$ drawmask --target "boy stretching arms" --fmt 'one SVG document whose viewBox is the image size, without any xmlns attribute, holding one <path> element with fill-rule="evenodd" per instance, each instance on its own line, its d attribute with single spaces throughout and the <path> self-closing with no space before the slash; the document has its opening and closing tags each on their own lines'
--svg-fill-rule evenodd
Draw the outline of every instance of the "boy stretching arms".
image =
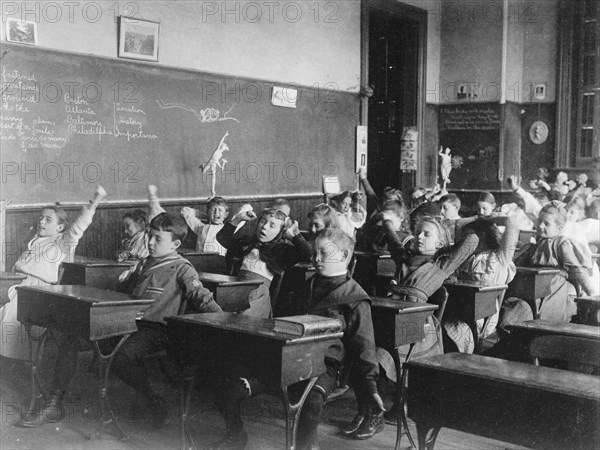
<svg viewBox="0 0 600 450">
<path fill-rule="evenodd" d="M 155 300 L 143 313 L 143 317 L 137 321 L 138 331 L 134 333 L 126 340 L 113 359 L 112 370 L 119 378 L 138 392 L 146 402 L 152 414 L 154 426 L 162 427 L 169 413 L 164 400 L 153 391 L 142 363 L 144 356 L 166 349 L 168 340 L 164 317 L 178 315 L 183 301 L 187 299 L 187 309 L 200 312 L 220 312 L 221 308 L 215 302 L 210 291 L 203 287 L 193 266 L 176 252 L 187 233 L 187 226 L 182 217 L 166 213 L 160 213 L 150 223 L 148 247 L 149 257 L 139 264 L 122 283 L 119 290 L 140 298 L 151 298 Z M 76 369 L 77 361 L 77 353 L 85 344 L 66 333 L 55 333 L 59 351 L 55 367 L 54 380 L 48 401 L 40 410 L 30 411 L 22 421 L 22 425 L 28 427 L 37 427 L 47 422 L 55 422 L 61 420 L 64 415 L 62 399 Z M 102 341 L 101 348 L 104 353 L 110 352 L 120 339 Z"/>
<path fill-rule="evenodd" d="M 308 449 L 318 449 L 317 430 L 327 396 L 336 386 L 343 362 L 354 362 L 355 381 L 354 385 L 360 412 L 345 433 L 359 439 L 368 439 L 383 429 L 383 402 L 377 391 L 378 365 L 375 353 L 375 346 L 369 296 L 364 291 L 347 273 L 347 267 L 353 255 L 354 240 L 340 229 L 325 229 L 317 232 L 314 239 L 313 260 L 317 274 L 308 281 L 293 303 L 297 308 L 297 313 L 318 315 L 339 319 L 343 325 L 344 335 L 342 339 L 331 345 L 325 357 L 327 372 L 320 376 L 307 397 L 299 419 L 297 448 L 301 450 Z M 216 404 L 226 423 L 226 436 L 212 445 L 212 449 L 226 450 L 246 448 L 247 440 L 241 418 L 241 406 L 243 401 L 266 390 L 257 380 L 238 377 L 244 373 L 241 367 L 237 372 L 238 378 L 233 374 L 221 380 L 217 393 Z"/>
</svg>

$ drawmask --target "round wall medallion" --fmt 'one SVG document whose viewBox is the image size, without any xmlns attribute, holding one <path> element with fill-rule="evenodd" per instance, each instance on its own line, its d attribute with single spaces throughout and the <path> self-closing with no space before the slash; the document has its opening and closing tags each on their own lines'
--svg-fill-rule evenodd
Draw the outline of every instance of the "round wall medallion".
<svg viewBox="0 0 600 450">
<path fill-rule="evenodd" d="M 548 128 L 546 124 L 542 121 L 537 121 L 532 124 L 530 128 L 529 133 L 530 138 L 533 143 L 538 145 L 542 144 L 547 140 L 548 134 Z"/>
</svg>

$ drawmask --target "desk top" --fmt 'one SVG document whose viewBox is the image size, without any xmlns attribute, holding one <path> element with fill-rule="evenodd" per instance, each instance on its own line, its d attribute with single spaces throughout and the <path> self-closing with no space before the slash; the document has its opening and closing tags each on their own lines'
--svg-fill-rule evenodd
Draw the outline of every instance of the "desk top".
<svg viewBox="0 0 600 450">
<path fill-rule="evenodd" d="M 391 255 L 388 253 L 372 252 L 358 250 L 354 251 L 354 253 L 355 258 L 366 258 L 385 259 L 391 259 Z"/>
<path fill-rule="evenodd" d="M 553 267 L 531 267 L 517 266 L 516 268 L 518 273 L 531 274 L 538 274 L 542 275 L 549 274 L 556 274 L 560 272 L 560 269 Z"/>
<path fill-rule="evenodd" d="M 588 296 L 577 297 L 575 300 L 575 302 L 583 302 L 596 303 L 600 303 L 600 295 L 596 294 L 598 295 Z"/>
<path fill-rule="evenodd" d="M 25 279 L 27 276 L 23 274 L 19 273 L 5 272 L 0 272 L 0 280 L 5 281 L 5 280 L 18 281 Z"/>
<path fill-rule="evenodd" d="M 555 322 L 539 319 L 537 320 L 531 320 L 516 324 L 509 325 L 506 327 L 510 330 L 527 331 L 544 334 L 560 335 L 600 340 L 600 328 L 596 326 L 593 326 L 563 322 Z"/>
<path fill-rule="evenodd" d="M 341 338 L 344 333 L 323 334 L 299 338 L 299 337 L 293 334 L 282 331 L 275 331 L 276 322 L 275 319 L 269 319 L 254 317 L 248 315 L 232 313 L 203 313 L 199 314 L 189 314 L 181 316 L 168 317 L 165 319 L 168 323 L 172 322 L 176 323 L 179 322 L 191 325 L 195 325 L 212 328 L 224 331 L 231 331 L 254 335 L 278 341 L 284 344 L 288 344 L 294 342 L 302 342 Z"/>
<path fill-rule="evenodd" d="M 140 299 L 126 294 L 104 289 L 86 286 L 74 285 L 50 285 L 41 287 L 29 286 L 17 286 L 18 293 L 24 292 L 28 292 L 70 299 L 90 304 L 90 306 L 95 307 L 108 306 L 117 304 L 120 305 L 146 305 L 152 303 L 154 299 Z"/>
<path fill-rule="evenodd" d="M 135 263 L 130 261 L 125 261 L 121 262 L 113 260 L 107 260 L 95 258 L 86 257 L 86 256 L 75 255 L 74 261 L 70 262 L 65 262 L 62 264 L 68 265 L 68 264 L 81 266 L 92 267 L 129 267 Z"/>
<path fill-rule="evenodd" d="M 260 286 L 264 281 L 257 279 L 250 279 L 233 276 L 218 274 L 211 273 L 207 272 L 198 272 L 199 280 L 204 284 L 215 284 L 221 286 L 251 285 Z"/>
<path fill-rule="evenodd" d="M 586 398 L 591 400 L 600 401 L 600 381 L 597 376 L 545 367 L 470 354 L 458 353 L 449 353 L 442 355 L 416 359 L 406 363 L 406 367 L 417 367 L 436 370 L 458 375 L 471 376 L 494 381 L 562 394 L 579 398 Z M 442 378 L 434 378 L 439 381 Z"/>
<path fill-rule="evenodd" d="M 406 314 L 429 311 L 433 311 L 438 309 L 438 305 L 426 303 L 421 303 L 406 301 L 395 300 L 393 299 L 381 297 L 371 297 L 372 303 L 372 308 L 377 308 L 393 310 L 398 314 Z"/>
<path fill-rule="evenodd" d="M 204 252 L 198 251 L 194 249 L 182 249 L 177 252 L 182 256 L 220 256 L 220 254 L 216 252 Z"/>
<path fill-rule="evenodd" d="M 488 286 L 473 282 L 453 281 L 455 282 L 448 282 L 444 283 L 444 287 L 453 287 L 481 292 L 496 291 L 508 289 L 508 285 L 504 285 Z"/>
</svg>

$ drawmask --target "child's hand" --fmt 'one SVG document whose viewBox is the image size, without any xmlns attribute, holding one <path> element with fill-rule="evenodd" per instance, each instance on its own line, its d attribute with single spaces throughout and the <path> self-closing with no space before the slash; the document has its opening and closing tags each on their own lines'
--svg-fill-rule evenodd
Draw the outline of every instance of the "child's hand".
<svg viewBox="0 0 600 450">
<path fill-rule="evenodd" d="M 232 223 L 235 219 L 238 224 L 242 221 L 251 221 L 256 220 L 257 216 L 250 204 L 243 204 L 232 220 Z"/>
<path fill-rule="evenodd" d="M 284 233 L 284 238 L 291 240 L 300 233 L 299 227 L 297 221 L 292 221 L 290 225 L 286 227 L 286 229 Z"/>
<path fill-rule="evenodd" d="M 386 221 L 384 220 L 388 220 L 394 222 L 395 216 L 395 215 L 388 211 L 383 211 L 381 214 L 381 220 Z"/>
<path fill-rule="evenodd" d="M 156 196 L 157 194 L 157 187 L 154 185 L 148 185 L 148 192 L 150 196 Z"/>
<path fill-rule="evenodd" d="M 520 184 L 517 176 L 513 175 L 512 175 L 507 178 L 507 180 L 508 184 L 511 190 L 516 191 L 520 186 Z"/>
<path fill-rule="evenodd" d="M 188 207 L 183 207 L 181 210 L 181 215 L 185 217 L 195 216 L 195 212 L 192 208 Z"/>
<path fill-rule="evenodd" d="M 537 186 L 547 191 L 550 191 L 551 189 L 550 185 L 546 182 L 543 180 L 538 180 L 537 182 Z"/>
<path fill-rule="evenodd" d="M 373 393 L 375 394 L 372 394 L 370 399 L 371 407 L 374 411 L 385 411 L 385 409 L 381 396 L 377 393 Z"/>
<path fill-rule="evenodd" d="M 358 172 L 359 176 L 360 179 L 363 180 L 367 178 L 367 175 L 365 170 L 361 167 L 360 167 Z"/>
<path fill-rule="evenodd" d="M 99 184 L 96 188 L 94 202 L 98 202 L 103 200 L 107 195 L 107 193 L 104 188 L 100 185 Z"/>
</svg>

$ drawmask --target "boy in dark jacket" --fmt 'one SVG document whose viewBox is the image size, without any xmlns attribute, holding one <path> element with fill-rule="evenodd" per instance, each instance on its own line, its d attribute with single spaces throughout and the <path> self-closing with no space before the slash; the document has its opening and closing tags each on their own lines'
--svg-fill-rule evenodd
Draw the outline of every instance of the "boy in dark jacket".
<svg viewBox="0 0 600 450">
<path fill-rule="evenodd" d="M 354 240 L 339 229 L 325 229 L 318 232 L 314 239 L 313 260 L 317 273 L 306 285 L 295 301 L 298 313 L 319 315 L 339 319 L 343 325 L 344 335 L 342 339 L 331 345 L 325 357 L 327 372 L 320 376 L 308 396 L 302 409 L 298 430 L 297 449 L 318 449 L 317 432 L 326 398 L 337 384 L 343 362 L 354 362 L 355 386 L 360 413 L 347 430 L 347 434 L 362 439 L 371 437 L 383 428 L 383 403 L 377 391 L 378 365 L 375 353 L 375 346 L 369 296 L 364 291 L 347 273 L 347 267 L 353 255 Z M 217 391 L 217 406 L 226 421 L 226 436 L 214 444 L 212 449 L 244 449 L 248 440 L 241 419 L 241 402 L 263 391 L 256 380 L 229 377 Z"/>
<path fill-rule="evenodd" d="M 203 287 L 193 266 L 176 252 L 187 233 L 187 226 L 182 217 L 165 213 L 156 216 L 150 223 L 148 247 L 149 257 L 137 266 L 121 284 L 118 290 L 142 298 L 153 298 L 154 302 L 143 312 L 143 316 L 137 320 L 138 330 L 127 339 L 116 354 L 112 362 L 112 372 L 127 384 L 135 389 L 147 403 L 152 413 L 155 426 L 159 427 L 165 422 L 168 412 L 164 400 L 153 391 L 142 363 L 142 357 L 166 349 L 168 340 L 164 317 L 181 314 L 182 302 L 187 301 L 187 309 L 199 312 L 220 312 L 221 308 L 215 302 L 210 291 Z M 84 344 L 66 333 L 57 335 L 59 351 L 56 363 L 53 387 L 50 398 L 43 408 L 27 415 L 22 422 L 22 426 L 37 427 L 46 422 L 59 421 L 63 416 L 62 398 L 74 374 L 77 363 L 77 352 Z M 112 350 L 120 339 L 101 341 L 102 351 L 106 354 Z"/>
</svg>

